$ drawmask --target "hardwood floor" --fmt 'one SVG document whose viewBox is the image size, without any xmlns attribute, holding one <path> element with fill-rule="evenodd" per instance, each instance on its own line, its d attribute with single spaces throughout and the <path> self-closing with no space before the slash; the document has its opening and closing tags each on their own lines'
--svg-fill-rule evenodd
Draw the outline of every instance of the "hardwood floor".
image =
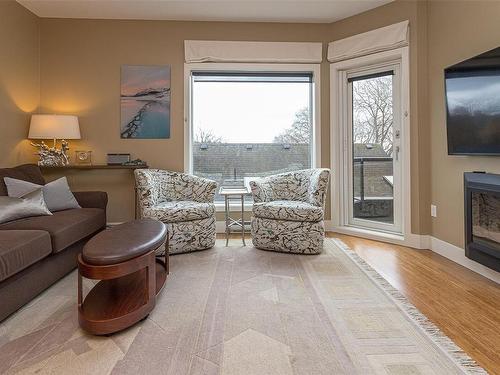
<svg viewBox="0 0 500 375">
<path fill-rule="evenodd" d="M 500 375 L 500 287 L 496 283 L 429 250 L 417 250 L 405 247 L 328 232 L 329 237 L 339 238 L 367 262 L 404 295 L 425 315 L 432 321 L 449 337 L 491 374 Z M 241 237 L 233 234 L 232 239 L 236 240 Z M 221 234 L 218 238 L 225 238 Z M 249 237 L 247 246 L 251 241 Z"/>
<path fill-rule="evenodd" d="M 448 336 L 491 374 L 500 374 L 500 288 L 496 283 L 429 250 L 417 250 L 405 247 L 333 233 L 328 233 L 329 237 L 339 238 L 374 268 L 388 281 L 399 290 L 425 315 L 432 321 Z"/>
</svg>

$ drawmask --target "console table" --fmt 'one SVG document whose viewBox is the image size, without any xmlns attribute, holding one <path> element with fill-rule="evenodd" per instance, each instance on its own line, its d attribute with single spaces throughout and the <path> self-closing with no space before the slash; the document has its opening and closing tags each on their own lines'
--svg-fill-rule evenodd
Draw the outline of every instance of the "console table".
<svg viewBox="0 0 500 375">
<path fill-rule="evenodd" d="M 98 169 L 128 169 L 132 170 L 139 169 L 147 169 L 150 167 L 146 165 L 117 165 L 97 164 L 83 165 L 85 164 L 80 165 L 76 164 L 71 164 L 64 166 L 39 166 L 43 170 L 48 170 L 81 169 L 87 170 Z"/>
<path fill-rule="evenodd" d="M 133 171 L 136 169 L 147 169 L 150 167 L 147 165 L 119 165 L 97 164 L 71 164 L 64 166 L 40 166 L 41 170 L 51 171 L 66 170 L 129 170 Z M 136 187 L 134 187 L 134 197 L 135 201 L 134 208 L 134 218 L 137 218 L 137 209 L 138 203 Z"/>
</svg>

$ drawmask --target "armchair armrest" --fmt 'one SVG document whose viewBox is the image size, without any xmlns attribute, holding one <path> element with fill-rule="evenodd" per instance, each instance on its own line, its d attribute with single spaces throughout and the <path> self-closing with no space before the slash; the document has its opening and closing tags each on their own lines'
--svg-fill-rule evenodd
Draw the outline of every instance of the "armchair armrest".
<svg viewBox="0 0 500 375">
<path fill-rule="evenodd" d="M 108 202 L 108 197 L 106 192 L 98 191 L 85 191 L 81 192 L 72 192 L 79 204 L 83 208 L 100 208 L 105 210 Z"/>
<path fill-rule="evenodd" d="M 321 169 L 313 169 L 310 178 L 310 183 L 308 191 L 309 202 L 315 206 L 324 207 L 325 203 L 326 195 L 328 187 L 330 175 L 330 170 L 325 168 Z"/>
<path fill-rule="evenodd" d="M 178 172 L 174 172 L 156 169 L 135 169 L 136 185 L 141 211 L 154 206 L 164 201 L 181 200 L 188 200 L 200 202 L 213 202 L 217 186 L 216 182 L 205 178 Z"/>
<path fill-rule="evenodd" d="M 162 183 L 162 177 L 159 170 L 145 169 L 137 169 L 134 171 L 136 182 L 136 192 L 141 214 L 145 208 L 153 207 L 155 205 L 160 202 L 160 187 Z"/>
<path fill-rule="evenodd" d="M 267 178 L 262 178 L 257 180 L 251 181 L 249 183 L 254 202 L 256 203 L 272 201 L 272 189 L 270 184 Z"/>
<path fill-rule="evenodd" d="M 275 200 L 294 200 L 308 202 L 314 205 L 322 207 L 324 205 L 329 179 L 330 171 L 327 169 L 308 169 L 302 170 L 287 172 L 250 181 L 250 186 L 255 203 L 264 202 L 269 202 Z"/>
<path fill-rule="evenodd" d="M 301 170 L 297 171 L 292 171 L 264 177 L 250 183 L 255 202 L 268 202 L 278 200 L 285 200 L 308 201 L 309 170 Z"/>
<path fill-rule="evenodd" d="M 175 199 L 184 199 L 199 202 L 212 203 L 214 200 L 217 187 L 217 183 L 215 181 L 205 178 L 193 175 L 182 173 L 175 173 L 172 179 L 174 180 Z"/>
</svg>

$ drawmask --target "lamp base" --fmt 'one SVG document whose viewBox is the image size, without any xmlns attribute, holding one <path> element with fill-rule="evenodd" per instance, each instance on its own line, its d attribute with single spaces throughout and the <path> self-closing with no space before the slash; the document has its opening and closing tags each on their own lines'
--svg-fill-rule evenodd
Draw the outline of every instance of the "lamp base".
<svg viewBox="0 0 500 375">
<path fill-rule="evenodd" d="M 43 141 L 39 143 L 35 143 L 31 142 L 31 146 L 38 148 L 37 154 L 38 154 L 40 159 L 38 162 L 38 166 L 65 166 L 69 164 L 69 158 L 67 152 L 69 149 L 69 145 L 67 141 L 63 140 L 61 142 L 61 148 L 57 148 L 56 140 L 54 138 L 54 143 L 53 147 L 48 147 Z"/>
</svg>

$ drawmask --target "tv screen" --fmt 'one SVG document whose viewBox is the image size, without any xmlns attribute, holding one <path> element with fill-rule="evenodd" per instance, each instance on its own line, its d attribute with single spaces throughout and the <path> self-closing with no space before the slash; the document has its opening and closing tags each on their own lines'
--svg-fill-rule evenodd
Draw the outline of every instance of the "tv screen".
<svg viewBox="0 0 500 375">
<path fill-rule="evenodd" d="M 448 153 L 462 155 L 480 154 L 485 155 L 500 155 L 500 49 L 496 49 L 446 69 L 445 74 L 445 79 L 447 110 Z"/>
</svg>

